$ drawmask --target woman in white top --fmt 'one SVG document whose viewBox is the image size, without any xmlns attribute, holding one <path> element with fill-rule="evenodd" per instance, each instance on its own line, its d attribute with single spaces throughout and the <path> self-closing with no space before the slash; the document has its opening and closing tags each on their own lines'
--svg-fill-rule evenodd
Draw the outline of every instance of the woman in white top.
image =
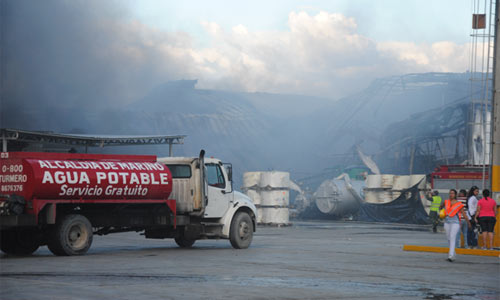
<svg viewBox="0 0 500 300">
<path fill-rule="evenodd" d="M 464 204 L 457 200 L 457 193 L 455 189 L 451 189 L 449 193 L 449 199 L 445 200 L 440 206 L 440 209 L 445 208 L 446 217 L 445 218 L 444 227 L 447 235 L 448 245 L 449 243 L 448 261 L 453 262 L 455 259 L 455 248 L 457 232 L 459 232 L 460 228 L 460 221 L 463 217 L 465 219 L 468 226 L 471 227 L 468 218 L 464 209 Z"/>
<path fill-rule="evenodd" d="M 477 244 L 478 245 L 476 232 L 474 230 L 476 227 L 473 216 L 475 215 L 477 208 L 478 201 L 477 196 L 479 193 L 479 189 L 477 186 L 473 186 L 469 191 L 467 197 L 468 198 L 467 203 L 466 211 L 467 215 L 468 216 L 472 226 L 468 228 L 467 241 L 468 246 L 472 249 L 473 248 L 477 248 Z"/>
</svg>

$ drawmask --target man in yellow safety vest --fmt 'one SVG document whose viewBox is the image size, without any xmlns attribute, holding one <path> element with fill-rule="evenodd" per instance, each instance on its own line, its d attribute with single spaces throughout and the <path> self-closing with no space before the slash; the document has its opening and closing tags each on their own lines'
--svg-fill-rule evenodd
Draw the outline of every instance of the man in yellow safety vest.
<svg viewBox="0 0 500 300">
<path fill-rule="evenodd" d="M 438 191 L 436 190 L 431 194 L 429 193 L 428 197 L 426 197 L 429 201 L 433 201 L 430 207 L 430 210 L 429 217 L 433 227 L 432 228 L 433 232 L 436 233 L 437 231 L 437 226 L 439 223 L 439 208 L 442 202 L 442 198 L 439 195 Z"/>
</svg>

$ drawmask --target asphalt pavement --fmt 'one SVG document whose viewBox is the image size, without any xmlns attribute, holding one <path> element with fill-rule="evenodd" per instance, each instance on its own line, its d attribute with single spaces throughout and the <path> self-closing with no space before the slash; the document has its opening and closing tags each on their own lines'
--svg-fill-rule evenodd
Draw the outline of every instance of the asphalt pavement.
<svg viewBox="0 0 500 300">
<path fill-rule="evenodd" d="M 350 222 L 322 222 L 295 222 L 291 227 L 258 227 L 250 249 L 234 250 L 228 240 L 211 240 L 197 241 L 192 249 L 179 249 L 173 240 L 156 240 L 146 239 L 138 233 L 123 233 L 94 237 L 93 245 L 87 255 L 74 257 L 55 257 L 44 246 L 29 257 L 13 257 L 0 254 L 0 300 L 44 299 L 313 299 L 500 299 L 500 257 L 458 255 L 456 262 L 448 263 L 446 254 L 402 251 L 403 244 L 438 246 L 447 246 L 444 233 L 433 233 L 425 226 L 378 224 Z"/>
</svg>

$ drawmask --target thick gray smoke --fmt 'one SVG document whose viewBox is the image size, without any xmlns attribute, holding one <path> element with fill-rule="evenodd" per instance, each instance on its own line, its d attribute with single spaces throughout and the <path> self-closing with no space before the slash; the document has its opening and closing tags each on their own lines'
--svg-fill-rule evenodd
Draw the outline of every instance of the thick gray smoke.
<svg viewBox="0 0 500 300">
<path fill-rule="evenodd" d="M 127 11 L 119 6 L 119 1 L 3 1 L 1 3 L 2 22 L 2 107 L 0 126 L 42 130 L 69 130 L 86 127 L 86 120 L 82 119 L 81 112 L 88 112 L 94 114 L 107 110 L 113 110 L 142 96 L 157 84 L 180 76 L 176 71 L 182 69 L 175 60 L 158 52 L 157 48 L 150 46 L 147 42 L 152 33 L 143 34 L 141 26 L 128 19 Z M 161 39 L 173 45 L 183 42 L 181 37 L 170 36 L 162 32 Z"/>
<path fill-rule="evenodd" d="M 390 70 L 405 70 L 413 61 L 404 55 L 403 64 L 397 64 L 398 51 L 414 51 L 413 45 L 393 43 L 378 44 L 357 35 L 355 22 L 349 18 L 347 30 L 343 26 L 345 19 L 342 15 L 322 13 L 316 19 L 305 13 L 291 13 L 289 17 L 291 31 L 282 36 L 249 33 L 246 28 L 238 27 L 229 34 L 212 24 L 208 24 L 222 46 L 189 54 L 191 38 L 185 34 L 155 31 L 135 21 L 118 1 L 25 1 L 1 0 L 0 5 L 2 82 L 0 114 L 0 127 L 63 132 L 109 134 L 187 134 L 186 144 L 176 150 L 178 155 L 196 155 L 202 147 L 210 154 L 234 163 L 236 179 L 245 171 L 277 169 L 292 172 L 293 178 L 316 174 L 329 166 L 349 163 L 343 155 L 355 144 L 361 143 L 368 155 L 383 149 L 381 135 L 391 123 L 408 119 L 413 113 L 445 106 L 468 94 L 467 76 L 463 74 L 433 74 L 418 76 L 395 76 L 376 80 L 366 88 L 356 82 L 360 78 L 363 83 Z M 345 62 L 357 68 L 345 66 L 351 86 L 360 92 L 336 101 L 330 100 L 331 94 L 325 93 L 325 98 L 293 95 L 287 91 L 307 86 L 309 90 L 326 91 L 337 85 L 347 85 L 346 78 L 328 77 L 330 73 L 346 74 L 332 70 Z M 346 34 L 362 41 L 357 52 L 342 56 L 347 50 L 339 46 Z M 234 91 L 236 86 L 256 91 L 270 83 L 270 91 L 277 87 L 286 93 L 251 93 Z M 233 91 L 207 89 L 206 73 L 222 75 L 211 85 Z M 429 55 L 428 66 L 442 60 L 438 56 Z M 205 84 L 193 81 L 176 81 L 180 79 L 205 79 Z M 425 56 L 416 56 L 419 65 L 425 65 Z M 242 60 L 238 49 L 247 51 Z M 336 43 L 328 38 L 333 34 L 338 38 Z M 166 155 L 165 147 L 156 154 Z M 297 60 L 308 65 L 293 65 Z M 227 40 L 233 41 L 231 46 L 222 43 Z M 297 85 L 289 84 L 290 79 L 297 81 Z M 382 52 L 374 55 L 363 51 Z M 281 43 L 265 43 L 277 40 Z M 321 49 L 327 43 L 330 48 Z M 448 45 L 437 45 L 449 49 Z"/>
</svg>

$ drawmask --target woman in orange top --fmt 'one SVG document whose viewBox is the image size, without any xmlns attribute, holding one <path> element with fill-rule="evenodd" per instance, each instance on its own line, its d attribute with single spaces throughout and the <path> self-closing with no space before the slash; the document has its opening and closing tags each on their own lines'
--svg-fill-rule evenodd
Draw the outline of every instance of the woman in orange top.
<svg viewBox="0 0 500 300">
<path fill-rule="evenodd" d="M 449 193 L 449 199 L 446 200 L 441 204 L 440 209 L 445 208 L 446 216 L 444 224 L 449 246 L 448 261 L 451 262 L 455 260 L 455 249 L 457 233 L 460 231 L 460 224 L 461 216 L 465 219 L 469 227 L 471 226 L 470 222 L 464 210 L 464 206 L 461 202 L 457 200 L 457 190 L 451 189 Z"/>
</svg>

